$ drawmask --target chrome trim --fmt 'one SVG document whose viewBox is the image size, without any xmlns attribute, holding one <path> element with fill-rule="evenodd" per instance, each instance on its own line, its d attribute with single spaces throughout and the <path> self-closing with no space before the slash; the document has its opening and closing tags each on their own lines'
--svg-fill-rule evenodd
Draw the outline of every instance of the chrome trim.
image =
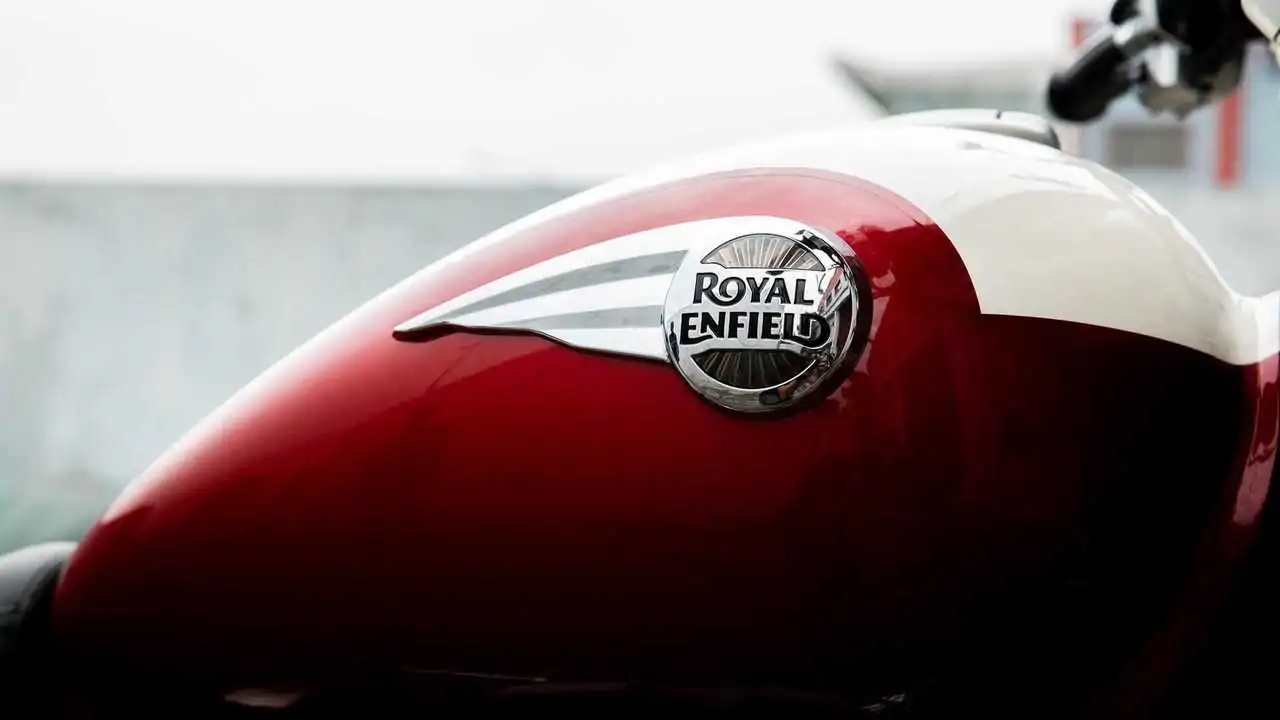
<svg viewBox="0 0 1280 720">
<path fill-rule="evenodd" d="M 424 335 L 452 328 L 534 333 L 576 348 L 669 362 L 661 324 L 661 311 L 672 279 L 691 248 L 705 245 L 709 237 L 719 244 L 730 238 L 754 232 L 794 233 L 801 225 L 793 221 L 767 216 L 743 216 L 703 220 L 660 227 L 608 240 L 543 261 L 497 279 L 440 304 L 394 327 L 395 337 L 404 340 L 421 339 Z"/>
<path fill-rule="evenodd" d="M 755 415 L 785 409 L 820 391 L 843 366 L 866 323 L 858 323 L 866 299 L 859 296 L 852 266 L 853 251 L 839 238 L 791 220 L 761 215 L 712 219 L 665 226 L 608 240 L 554 257 L 493 280 L 423 312 L 394 328 L 397 340 L 421 340 L 440 330 L 463 329 L 518 332 L 538 335 L 575 348 L 671 363 L 695 392 L 724 409 Z"/>
<path fill-rule="evenodd" d="M 839 238 L 793 222 L 790 227 L 772 233 L 759 230 L 729 238 L 710 236 L 691 252 L 673 280 L 661 315 L 669 353 L 678 371 L 693 390 L 723 409 L 750 414 L 770 413 L 789 408 L 820 391 L 845 363 L 856 340 L 861 302 L 854 287 L 853 269 L 842 253 L 853 253 Z"/>
<path fill-rule="evenodd" d="M 449 318 L 475 314 L 490 309 L 519 303 L 527 300 L 565 294 L 577 290 L 608 285 L 617 285 L 621 289 L 621 283 L 635 279 L 668 276 L 678 268 L 684 254 L 681 250 L 651 255 L 645 255 L 592 265 L 588 265 L 520 285 L 474 301 L 452 310 L 448 313 Z"/>
<path fill-rule="evenodd" d="M 482 327 L 519 327 L 524 323 L 545 318 L 588 312 L 596 312 L 618 308 L 656 305 L 655 299 L 665 293 L 670 278 L 667 274 L 595 284 L 542 295 L 534 295 L 507 303 L 492 306 L 474 313 L 462 311 L 451 313 L 435 319 L 435 322 L 449 322 L 456 325 Z"/>
</svg>

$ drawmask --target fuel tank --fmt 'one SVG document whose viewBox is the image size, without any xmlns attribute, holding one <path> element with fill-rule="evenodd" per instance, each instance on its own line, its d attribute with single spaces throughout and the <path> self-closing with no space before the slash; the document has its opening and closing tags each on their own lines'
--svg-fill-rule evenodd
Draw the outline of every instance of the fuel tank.
<svg viewBox="0 0 1280 720">
<path fill-rule="evenodd" d="M 79 545 L 56 596 L 55 625 L 63 645 L 86 657 L 206 679 L 222 688 L 318 688 L 356 672 L 545 683 L 628 682 L 675 686 L 774 687 L 868 698 L 912 696 L 943 685 L 988 694 L 1070 687 L 1135 702 L 1169 678 L 1200 635 L 1252 534 L 1272 477 L 1277 429 L 1278 296 L 1244 297 L 1229 289 L 1195 240 L 1147 194 L 1116 174 L 1031 138 L 935 123 L 886 122 L 723 151 L 602 185 L 502 228 L 409 277 L 304 345 L 220 407 L 131 484 Z"/>
</svg>

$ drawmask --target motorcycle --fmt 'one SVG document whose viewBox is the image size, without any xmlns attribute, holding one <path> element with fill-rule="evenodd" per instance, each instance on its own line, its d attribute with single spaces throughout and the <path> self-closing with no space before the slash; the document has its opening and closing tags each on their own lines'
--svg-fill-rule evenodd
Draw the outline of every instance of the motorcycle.
<svg viewBox="0 0 1280 720">
<path fill-rule="evenodd" d="M 1128 717 L 1177 715 L 1195 669 L 1234 631 L 1221 620 L 1240 610 L 1241 584 L 1262 561 L 1280 418 L 1280 292 L 1249 298 L 1230 289 L 1192 236 L 1142 189 L 1098 164 L 1062 152 L 1050 121 L 1027 113 L 962 110 L 909 114 L 852 128 L 725 150 L 609 182 L 503 227 L 412 275 L 308 342 L 218 408 L 129 486 L 80 542 L 40 545 L 0 557 L 0 682 L 21 711 L 49 717 L 128 717 L 148 710 L 200 717 L 566 712 L 879 717 Z M 1219 97 L 1239 79 L 1239 44 L 1207 42 L 1190 12 L 1121 1 L 1112 26 L 1049 83 L 1049 104 L 1061 118 L 1086 121 L 1131 91 L 1151 108 L 1184 114 Z M 1260 2 L 1244 2 L 1251 29 L 1275 37 Z M 1143 54 L 1171 46 L 1177 62 L 1160 71 Z"/>
</svg>

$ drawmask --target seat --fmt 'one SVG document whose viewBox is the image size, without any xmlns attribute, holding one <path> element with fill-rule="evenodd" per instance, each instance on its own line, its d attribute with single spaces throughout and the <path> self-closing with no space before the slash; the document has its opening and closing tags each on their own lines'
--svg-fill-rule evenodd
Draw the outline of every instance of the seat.
<svg viewBox="0 0 1280 720">
<path fill-rule="evenodd" d="M 49 691 L 58 675 L 52 668 L 54 654 L 51 633 L 51 605 L 57 582 L 75 544 L 68 542 L 51 542 L 28 547 L 0 556 L 0 698 L 5 698 L 9 705 L 27 712 L 39 705 L 39 700 L 52 697 Z"/>
</svg>

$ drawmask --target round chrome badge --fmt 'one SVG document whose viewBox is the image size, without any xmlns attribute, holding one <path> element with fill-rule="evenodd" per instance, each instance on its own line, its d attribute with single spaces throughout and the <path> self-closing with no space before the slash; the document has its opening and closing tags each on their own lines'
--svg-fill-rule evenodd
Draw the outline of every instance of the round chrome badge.
<svg viewBox="0 0 1280 720">
<path fill-rule="evenodd" d="M 859 333 L 860 307 L 860 277 L 836 248 L 838 241 L 797 223 L 762 218 L 761 225 L 779 226 L 722 240 L 709 240 L 704 247 L 692 249 L 674 275 L 663 308 L 663 327 L 670 359 L 693 390 L 723 408 L 746 413 L 778 411 L 793 406 L 822 389 L 846 361 Z"/>
</svg>

